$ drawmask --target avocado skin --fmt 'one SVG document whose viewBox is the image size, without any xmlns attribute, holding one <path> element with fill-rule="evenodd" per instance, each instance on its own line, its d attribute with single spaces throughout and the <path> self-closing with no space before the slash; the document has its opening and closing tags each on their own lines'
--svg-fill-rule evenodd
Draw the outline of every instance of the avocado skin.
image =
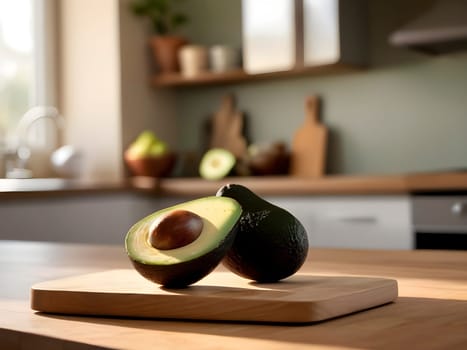
<svg viewBox="0 0 467 350">
<path fill-rule="evenodd" d="M 202 279 L 217 267 L 226 254 L 224 253 L 231 248 L 239 226 L 238 221 L 221 243 L 213 250 L 195 259 L 171 265 L 152 265 L 139 262 L 130 258 L 134 267 L 142 276 L 151 281 L 162 285 L 168 288 L 184 288 Z"/>
<path fill-rule="evenodd" d="M 216 195 L 233 198 L 239 202 L 243 210 L 241 217 L 238 223 L 239 227 L 233 244 L 222 262 L 229 270 L 243 277 L 263 283 L 276 282 L 292 275 L 302 266 L 306 259 L 308 251 L 308 240 L 306 231 L 300 221 L 289 212 L 264 200 L 245 187 L 237 184 L 230 184 L 222 187 Z"/>
</svg>

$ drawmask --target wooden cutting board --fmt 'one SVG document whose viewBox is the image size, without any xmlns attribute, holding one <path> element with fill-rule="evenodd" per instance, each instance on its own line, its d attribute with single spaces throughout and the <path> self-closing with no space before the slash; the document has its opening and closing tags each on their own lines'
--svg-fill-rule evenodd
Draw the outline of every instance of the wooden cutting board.
<svg viewBox="0 0 467 350">
<path fill-rule="evenodd" d="M 326 149 L 328 134 L 328 130 L 323 124 L 319 123 L 319 107 L 320 102 L 318 96 L 311 96 L 307 98 L 305 105 L 305 118 L 304 122 L 296 132 L 292 141 L 290 175 L 300 177 L 320 177 L 324 175 L 325 171 Z"/>
<path fill-rule="evenodd" d="M 323 276 L 306 274 L 297 274 L 279 283 L 263 284 L 254 283 L 227 272 L 214 272 L 192 286 L 182 289 L 166 289 L 144 279 L 134 269 L 113 270 L 44 282 L 34 285 L 31 291 L 31 306 L 34 310 L 52 313 L 99 316 L 116 316 L 146 318 L 238 321 L 257 322 L 304 323 L 320 321 L 382 305 L 394 301 L 398 294 L 397 281 L 389 279 L 362 277 Z"/>
<path fill-rule="evenodd" d="M 245 155 L 247 148 L 247 142 L 244 134 L 245 124 L 243 113 L 236 109 L 234 96 L 230 94 L 224 96 L 222 99 L 219 110 L 214 114 L 211 120 L 209 148 L 221 148 L 226 149 L 233 153 L 238 159 Z"/>
</svg>

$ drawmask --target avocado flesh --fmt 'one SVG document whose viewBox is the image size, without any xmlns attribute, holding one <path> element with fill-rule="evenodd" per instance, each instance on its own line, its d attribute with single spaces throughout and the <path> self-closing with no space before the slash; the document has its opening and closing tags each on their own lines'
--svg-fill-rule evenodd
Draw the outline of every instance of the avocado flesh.
<svg viewBox="0 0 467 350">
<path fill-rule="evenodd" d="M 232 170 L 235 164 L 236 160 L 234 155 L 229 151 L 225 149 L 218 148 L 214 148 L 207 151 L 203 157 L 200 163 L 199 169 L 199 173 L 201 177 L 207 180 L 219 180 L 223 178 L 229 174 Z"/>
<path fill-rule="evenodd" d="M 125 243 L 126 251 L 136 270 L 149 280 L 166 286 L 177 287 L 182 287 L 196 282 L 208 274 L 218 265 L 233 242 L 236 231 L 237 223 L 242 211 L 240 206 L 234 199 L 219 197 L 207 197 L 183 203 L 158 211 L 144 218 L 131 227 L 126 237 Z M 163 250 L 154 248 L 149 242 L 149 226 L 160 216 L 176 210 L 187 210 L 199 215 L 203 220 L 203 230 L 197 239 L 189 244 L 175 249 Z"/>
<path fill-rule="evenodd" d="M 289 212 L 264 200 L 245 187 L 240 185 L 231 184 L 223 187 L 218 191 L 217 195 L 232 198 L 239 202 L 243 210 L 239 223 L 238 231 L 233 244 L 224 258 L 223 263 L 229 270 L 243 277 L 260 282 L 275 282 L 290 276 L 296 272 L 303 264 L 307 256 L 308 250 L 308 240 L 306 231 L 300 221 Z"/>
</svg>

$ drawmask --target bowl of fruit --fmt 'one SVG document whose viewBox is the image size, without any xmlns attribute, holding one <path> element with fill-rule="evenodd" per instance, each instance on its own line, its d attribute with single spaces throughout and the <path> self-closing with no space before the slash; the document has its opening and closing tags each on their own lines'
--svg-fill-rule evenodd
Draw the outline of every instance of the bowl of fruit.
<svg viewBox="0 0 467 350">
<path fill-rule="evenodd" d="M 170 150 L 166 143 L 160 139 L 151 131 L 143 131 L 127 149 L 124 153 L 124 157 L 125 163 L 133 176 L 164 177 L 170 175 L 174 167 L 176 160 L 176 154 Z"/>
</svg>

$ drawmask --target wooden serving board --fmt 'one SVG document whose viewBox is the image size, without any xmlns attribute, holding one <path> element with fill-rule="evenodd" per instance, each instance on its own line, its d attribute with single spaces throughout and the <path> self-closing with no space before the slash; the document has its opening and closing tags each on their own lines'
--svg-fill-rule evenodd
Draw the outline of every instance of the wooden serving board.
<svg viewBox="0 0 467 350">
<path fill-rule="evenodd" d="M 279 283 L 260 284 L 249 281 L 227 272 L 215 272 L 190 287 L 181 289 L 166 289 L 144 279 L 134 269 L 113 270 L 44 282 L 34 285 L 31 291 L 31 306 L 34 310 L 51 313 L 96 316 L 116 316 L 146 318 L 238 321 L 255 322 L 306 323 L 325 320 L 385 304 L 394 301 L 398 294 L 397 281 L 389 279 L 361 277 L 324 276 L 305 274 L 297 274 Z"/>
</svg>

